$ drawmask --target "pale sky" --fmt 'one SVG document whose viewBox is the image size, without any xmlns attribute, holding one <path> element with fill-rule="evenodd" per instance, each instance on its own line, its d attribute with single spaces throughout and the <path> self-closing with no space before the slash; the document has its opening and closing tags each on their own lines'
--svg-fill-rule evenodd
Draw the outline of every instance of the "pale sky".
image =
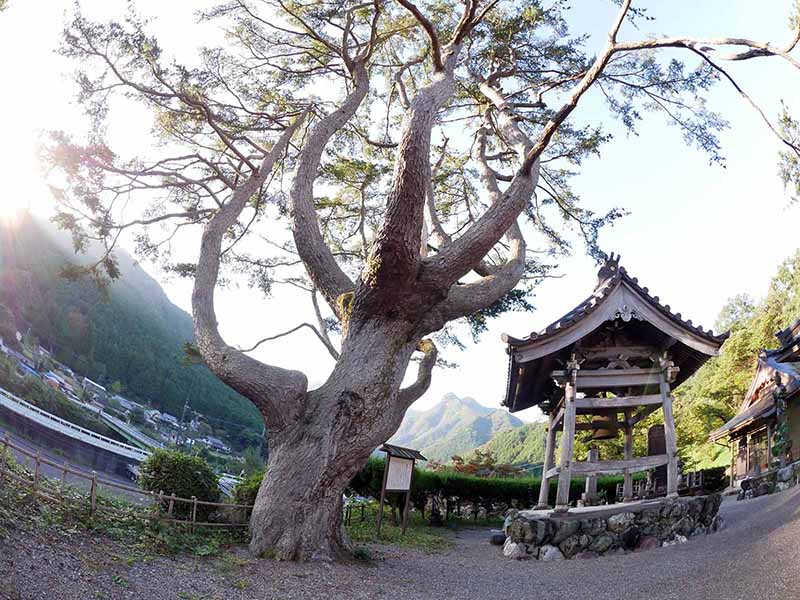
<svg viewBox="0 0 800 600">
<path fill-rule="evenodd" d="M 742 292 L 761 297 L 780 262 L 798 248 L 797 227 L 800 208 L 789 208 L 790 199 L 777 176 L 778 143 L 757 116 L 730 87 L 720 83 L 709 97 L 710 105 L 731 122 L 731 128 L 720 135 L 727 167 L 710 166 L 706 156 L 686 145 L 678 131 L 665 125 L 662 116 L 651 117 L 635 137 L 628 137 L 591 98 L 575 112 L 580 122 L 606 121 L 616 138 L 602 149 L 602 157 L 587 161 L 575 185 L 586 206 L 600 213 L 615 205 L 628 209 L 631 214 L 600 235 L 602 248 L 622 254 L 622 264 L 664 302 L 695 322 L 710 328 L 726 298 Z M 47 213 L 48 195 L 35 157 L 39 130 L 80 128 L 80 118 L 71 101 L 75 89 L 69 79 L 70 65 L 53 53 L 71 0 L 10 0 L 10 8 L 0 15 L 0 175 L 3 183 L 0 208 L 29 204 L 36 212 Z M 545 281 L 538 289 L 533 314 L 508 314 L 494 321 L 476 346 L 470 343 L 466 351 L 445 349 L 445 358 L 459 363 L 459 369 L 436 371 L 431 389 L 413 408 L 428 408 L 447 392 L 471 396 L 483 404 L 498 407 L 505 391 L 507 360 L 500 333 L 524 336 L 566 313 L 592 290 L 596 268 L 577 244 L 574 256 L 560 264 L 562 278 Z M 747 37 L 782 45 L 788 38 L 787 19 L 790 2 L 733 0 L 675 0 L 668 2 L 635 2 L 634 6 L 647 6 L 657 21 L 641 24 L 641 31 L 623 30 L 624 39 L 642 38 L 649 33 L 703 37 Z M 283 288 L 269 301 L 243 287 L 218 293 L 217 308 L 222 331 L 229 342 L 240 347 L 314 317 L 307 299 Z M 778 115 L 781 98 L 800 113 L 800 76 L 776 59 L 761 59 L 727 66 L 773 120 Z M 192 11 L 209 3 L 142 0 L 136 3 L 143 15 L 153 17 L 152 28 L 168 51 L 188 57 L 199 43 L 208 44 L 217 32 L 193 25 Z M 277 365 L 304 370 L 313 385 L 322 383 L 333 362 L 308 331 L 260 348 L 254 356 Z M 126 107 L 125 118 L 112 122 L 111 138 L 125 140 L 128 153 L 147 150 L 148 116 Z M 573 4 L 588 8 L 575 23 L 575 32 L 584 27 L 595 36 L 594 45 L 598 49 L 615 9 L 605 0 L 582 0 Z M 87 14 L 97 18 L 124 16 L 124 0 L 87 0 L 82 3 Z M 189 309 L 190 283 L 161 278 L 171 299 L 185 309 Z M 518 415 L 527 420 L 538 418 L 534 408 Z"/>
</svg>

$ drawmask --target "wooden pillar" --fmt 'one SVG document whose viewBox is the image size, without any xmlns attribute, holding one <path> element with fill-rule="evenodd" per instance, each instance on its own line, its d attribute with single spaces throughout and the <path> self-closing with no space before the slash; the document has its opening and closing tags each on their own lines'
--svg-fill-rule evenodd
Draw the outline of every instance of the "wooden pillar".
<svg viewBox="0 0 800 600">
<path fill-rule="evenodd" d="M 597 500 L 597 474 L 592 474 L 587 477 L 585 483 L 585 498 L 589 506 L 590 505 L 594 505 Z M 595 448 L 590 448 L 588 452 L 587 460 L 591 462 L 599 462 L 599 449 Z"/>
<path fill-rule="evenodd" d="M 738 439 L 734 439 L 729 437 L 730 443 L 731 457 L 731 461 L 729 481 L 730 485 L 729 487 L 733 488 L 735 483 L 736 475 L 736 455 L 737 457 L 736 449 L 738 446 Z"/>
<path fill-rule="evenodd" d="M 624 410 L 625 421 L 624 457 L 627 461 L 633 459 L 633 427 L 630 423 L 631 415 L 631 409 Z M 624 477 L 623 490 L 623 502 L 629 502 L 633 500 L 633 496 L 632 475 L 629 469 L 625 469 L 623 473 Z"/>
<path fill-rule="evenodd" d="M 575 402 L 577 391 L 577 373 L 580 366 L 574 358 L 568 363 L 567 378 L 565 385 L 564 420 L 561 444 L 561 458 L 555 510 L 557 512 L 567 512 L 569 508 L 569 497 L 571 478 L 571 465 L 573 458 L 573 452 L 576 416 L 576 409 Z"/>
<path fill-rule="evenodd" d="M 767 425 L 766 434 L 767 437 L 766 442 L 766 460 L 767 470 L 769 471 L 771 467 L 772 457 L 772 444 L 771 440 L 772 436 L 772 432 L 771 425 L 769 424 Z"/>
<path fill-rule="evenodd" d="M 746 475 L 749 476 L 751 472 L 751 461 L 750 457 L 751 449 L 751 435 L 748 433 L 745 438 L 746 443 L 745 450 L 745 459 Z"/>
<path fill-rule="evenodd" d="M 389 463 L 391 456 L 387 454 L 384 465 L 384 470 L 381 494 L 380 498 L 379 507 L 377 518 L 376 531 L 376 535 L 379 536 L 383 518 L 383 510 L 386 497 L 386 486 L 388 475 Z"/>
<path fill-rule="evenodd" d="M 678 482 L 677 449 L 675 427 L 672 402 L 672 398 L 670 395 L 670 385 L 669 381 L 671 378 L 670 371 L 672 367 L 671 361 L 662 360 L 662 371 L 660 377 L 660 389 L 662 398 L 666 451 L 669 458 L 667 465 L 667 497 L 677 497 Z"/>
<path fill-rule="evenodd" d="M 546 474 L 554 465 L 556 428 L 555 423 L 556 412 L 549 414 L 549 422 L 547 434 L 545 451 L 541 481 L 538 502 L 535 509 L 540 510 L 549 508 L 548 498 L 549 492 L 549 480 Z"/>
</svg>

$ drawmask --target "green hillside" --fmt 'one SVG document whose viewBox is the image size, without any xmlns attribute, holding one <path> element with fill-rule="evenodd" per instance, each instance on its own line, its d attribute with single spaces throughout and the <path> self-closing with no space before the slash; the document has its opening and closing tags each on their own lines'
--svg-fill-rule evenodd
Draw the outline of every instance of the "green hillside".
<svg viewBox="0 0 800 600">
<path fill-rule="evenodd" d="M 77 259 L 71 251 L 69 239 L 49 224 L 26 217 L 19 224 L 0 224 L 0 305 L 7 309 L 0 312 L 13 320 L 19 332 L 29 331 L 62 362 L 77 372 L 108 386 L 117 380 L 123 384 L 125 397 L 148 402 L 155 408 L 179 415 L 187 398 L 191 408 L 207 416 L 213 428 L 226 432 L 240 446 L 255 445 L 263 426 L 260 416 L 252 404 L 219 381 L 204 367 L 182 365 L 184 343 L 193 339 L 192 318 L 170 302 L 160 285 L 123 252 L 116 252 L 122 276 L 110 285 L 106 294 L 89 281 L 68 281 L 58 275 L 65 263 L 91 260 L 91 255 Z"/>
<path fill-rule="evenodd" d="M 398 445 L 419 449 L 427 458 L 439 462 L 448 462 L 452 456 L 464 454 L 484 444 L 501 431 L 521 427 L 524 423 L 504 410 L 485 407 L 470 397 L 460 398 L 450 392 L 434 407 L 426 411 L 408 411 L 399 430 L 390 441 Z"/>
<path fill-rule="evenodd" d="M 481 446 L 481 450 L 487 450 L 492 452 L 498 463 L 515 465 L 542 462 L 544 457 L 545 435 L 546 423 L 542 422 L 524 424 L 520 427 L 499 432 L 488 442 Z"/>
</svg>

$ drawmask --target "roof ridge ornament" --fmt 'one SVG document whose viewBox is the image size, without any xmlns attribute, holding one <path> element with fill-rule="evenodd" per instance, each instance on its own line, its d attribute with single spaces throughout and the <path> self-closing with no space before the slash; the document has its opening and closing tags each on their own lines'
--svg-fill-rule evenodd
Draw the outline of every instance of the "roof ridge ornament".
<svg viewBox="0 0 800 600">
<path fill-rule="evenodd" d="M 614 315 L 614 319 L 620 319 L 624 322 L 629 322 L 634 319 L 641 321 L 643 320 L 643 317 L 634 309 L 623 303 L 617 309 Z"/>
<path fill-rule="evenodd" d="M 596 288 L 601 286 L 602 283 L 617 276 L 620 270 L 619 264 L 620 260 L 620 253 L 615 256 L 613 252 L 609 255 L 604 254 L 604 262 L 598 271 L 597 276 L 597 283 Z"/>
</svg>

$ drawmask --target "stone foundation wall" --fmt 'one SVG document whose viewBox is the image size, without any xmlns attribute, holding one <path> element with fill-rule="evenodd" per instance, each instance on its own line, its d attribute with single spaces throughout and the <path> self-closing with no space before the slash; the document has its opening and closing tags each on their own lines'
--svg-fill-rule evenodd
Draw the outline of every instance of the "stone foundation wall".
<svg viewBox="0 0 800 600">
<path fill-rule="evenodd" d="M 738 500 L 742 500 L 782 491 L 795 486 L 800 479 L 800 461 L 796 461 L 781 469 L 774 469 L 756 477 L 747 478 L 741 482 L 741 489 L 737 498 Z"/>
<path fill-rule="evenodd" d="M 518 559 L 558 560 L 576 558 L 591 558 L 602 555 L 649 549 L 682 543 L 693 537 L 714 532 L 723 526 L 722 519 L 717 515 L 722 497 L 717 493 L 706 496 L 686 497 L 635 506 L 621 512 L 604 515 L 595 513 L 583 518 L 579 515 L 543 515 L 530 512 L 510 513 L 503 528 L 506 536 L 502 551 L 506 557 Z"/>
</svg>

